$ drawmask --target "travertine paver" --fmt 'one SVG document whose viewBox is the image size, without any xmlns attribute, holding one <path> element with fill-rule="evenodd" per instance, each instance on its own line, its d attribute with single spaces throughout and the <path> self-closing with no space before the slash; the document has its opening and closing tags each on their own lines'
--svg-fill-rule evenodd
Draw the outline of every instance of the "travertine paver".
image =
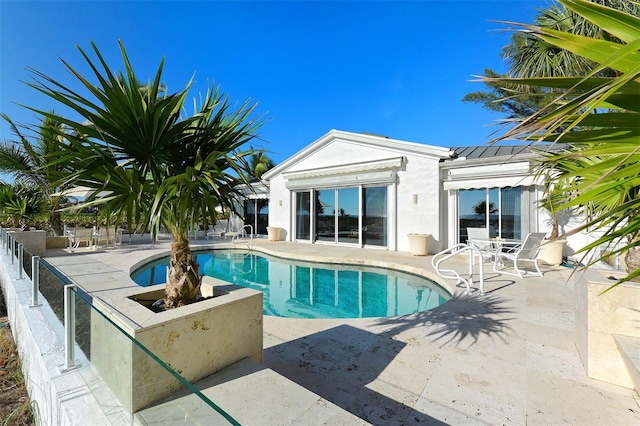
<svg viewBox="0 0 640 426">
<path fill-rule="evenodd" d="M 467 296 L 451 282 L 446 285 L 457 292 L 451 301 L 435 310 L 395 318 L 348 320 L 305 320 L 264 317 L 264 368 L 226 382 L 227 370 L 199 383 L 221 406 L 243 424 L 374 424 L 378 425 L 447 424 L 525 424 L 640 425 L 640 408 L 634 391 L 587 378 L 574 344 L 573 291 L 571 270 L 559 267 L 544 267 L 545 276 L 522 279 L 492 273 L 489 265 L 486 272 L 486 296 Z M 430 258 L 386 251 L 259 240 L 254 242 L 256 248 L 285 257 L 351 261 L 376 265 L 393 263 L 408 271 L 424 271 L 424 275 L 435 276 L 430 266 Z M 125 245 L 117 249 L 85 253 L 88 259 L 128 273 L 130 265 L 169 249 L 166 243 L 137 250 Z M 74 279 L 99 291 L 96 278 L 75 272 Z M 197 240 L 192 246 L 232 246 L 216 239 L 215 243 Z M 60 267 L 74 274 L 69 259 L 60 258 Z M 145 418 L 153 424 L 152 409 Z M 465 270 L 464 261 L 455 267 Z M 96 268 L 105 274 L 109 269 Z"/>
</svg>

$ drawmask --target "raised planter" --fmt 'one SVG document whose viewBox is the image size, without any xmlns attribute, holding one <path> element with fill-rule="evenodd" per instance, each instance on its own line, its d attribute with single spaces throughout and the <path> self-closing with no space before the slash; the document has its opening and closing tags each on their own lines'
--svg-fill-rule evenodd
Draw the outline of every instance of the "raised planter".
<svg viewBox="0 0 640 426">
<path fill-rule="evenodd" d="M 587 374 L 589 377 L 632 389 L 634 385 L 631 375 L 615 340 L 621 336 L 636 339 L 640 339 L 640 329 L 638 325 L 638 308 L 640 304 L 640 284 L 631 282 L 620 284 L 615 288 L 605 292 L 615 281 L 606 278 L 596 270 L 588 269 L 576 272 L 575 283 L 575 343 Z M 607 270 L 607 276 L 615 275 L 621 278 L 622 274 Z"/>
<path fill-rule="evenodd" d="M 563 255 L 567 240 L 561 239 L 554 240 L 545 240 L 540 249 L 537 256 L 537 259 L 551 265 L 557 266 L 563 263 Z"/>
<path fill-rule="evenodd" d="M 13 236 L 17 243 L 21 243 L 24 245 L 24 249 L 33 255 L 44 257 L 45 256 L 46 250 L 46 231 L 42 230 L 31 230 L 27 231 L 11 230 L 6 231 Z"/>
<path fill-rule="evenodd" d="M 422 234 L 410 233 L 408 235 L 410 246 L 410 254 L 418 256 L 423 256 L 428 254 L 428 249 L 431 236 L 430 234 Z"/>
<path fill-rule="evenodd" d="M 203 277 L 203 295 L 216 293 L 221 295 L 182 307 L 155 314 L 137 300 L 156 300 L 163 297 L 164 284 L 147 288 L 144 292 L 134 289 L 131 295 L 115 301 L 104 298 L 104 303 L 93 301 L 109 319 L 92 310 L 91 325 L 91 363 L 126 409 L 133 413 L 173 393 L 181 387 L 179 381 L 164 369 L 130 339 L 117 330 L 110 321 L 116 324 L 189 382 L 193 383 L 245 358 L 251 358 L 257 362 L 262 363 L 263 336 L 262 293 L 208 277 Z"/>
</svg>

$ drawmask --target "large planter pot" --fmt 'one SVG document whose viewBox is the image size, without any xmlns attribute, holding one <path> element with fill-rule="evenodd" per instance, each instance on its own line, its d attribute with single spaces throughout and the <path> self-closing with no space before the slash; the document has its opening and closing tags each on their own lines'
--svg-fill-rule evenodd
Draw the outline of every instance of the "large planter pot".
<svg viewBox="0 0 640 426">
<path fill-rule="evenodd" d="M 268 239 L 270 241 L 280 241 L 282 238 L 282 233 L 283 229 L 279 227 L 267 227 Z"/>
<path fill-rule="evenodd" d="M 567 241 L 563 239 L 557 239 L 555 240 L 546 240 L 540 248 L 537 259 L 551 265 L 557 266 L 562 264 L 563 258 L 563 254 Z"/>
<path fill-rule="evenodd" d="M 408 235 L 410 246 L 410 254 L 417 256 L 423 256 L 428 254 L 429 243 L 431 236 L 430 234 L 415 234 L 413 233 Z"/>
<path fill-rule="evenodd" d="M 245 358 L 251 358 L 257 362 L 262 363 L 263 336 L 262 293 L 251 289 L 237 286 L 209 277 L 203 277 L 203 296 L 217 294 L 221 295 L 182 307 L 154 314 L 140 301 L 152 301 L 164 297 L 164 284 L 145 288 L 143 292 L 135 288 L 127 298 L 122 293 L 111 301 L 108 296 L 94 301 L 107 318 L 92 309 L 91 320 L 91 364 L 104 380 L 126 410 L 133 413 L 173 393 L 182 387 L 180 382 L 134 342 L 133 338 L 189 382 L 193 383 Z M 111 322 L 118 325 L 128 336 L 117 330 Z"/>
</svg>

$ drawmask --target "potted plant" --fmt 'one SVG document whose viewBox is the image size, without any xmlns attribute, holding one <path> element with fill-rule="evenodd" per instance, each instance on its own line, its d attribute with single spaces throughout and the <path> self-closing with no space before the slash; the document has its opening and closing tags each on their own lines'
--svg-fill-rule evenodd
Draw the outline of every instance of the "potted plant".
<svg viewBox="0 0 640 426">
<path fill-rule="evenodd" d="M 557 182 L 552 187 L 549 175 L 550 171 L 547 170 L 547 177 L 545 180 L 545 189 L 543 198 L 539 200 L 539 206 L 546 210 L 550 214 L 551 232 L 540 249 L 537 258 L 545 263 L 556 266 L 563 263 L 564 250 L 567 243 L 566 239 L 560 237 L 560 221 L 562 217 L 564 223 L 568 217 L 567 210 L 559 208 L 566 201 L 565 185 Z"/>
</svg>

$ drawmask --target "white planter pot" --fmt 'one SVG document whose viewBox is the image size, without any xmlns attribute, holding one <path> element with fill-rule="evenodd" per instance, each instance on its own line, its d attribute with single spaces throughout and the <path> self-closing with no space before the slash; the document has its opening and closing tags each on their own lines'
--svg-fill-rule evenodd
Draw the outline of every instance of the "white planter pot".
<svg viewBox="0 0 640 426">
<path fill-rule="evenodd" d="M 282 233 L 283 229 L 279 227 L 267 227 L 268 239 L 270 241 L 280 241 L 282 238 Z"/>
<path fill-rule="evenodd" d="M 428 254 L 428 249 L 431 236 L 430 234 L 408 234 L 409 241 L 410 245 L 410 254 L 418 256 L 423 256 Z"/>
<path fill-rule="evenodd" d="M 546 240 L 541 247 L 537 257 L 537 259 L 551 265 L 557 266 L 561 264 L 563 260 L 563 254 L 567 241 L 563 239 L 557 240 Z"/>
</svg>

